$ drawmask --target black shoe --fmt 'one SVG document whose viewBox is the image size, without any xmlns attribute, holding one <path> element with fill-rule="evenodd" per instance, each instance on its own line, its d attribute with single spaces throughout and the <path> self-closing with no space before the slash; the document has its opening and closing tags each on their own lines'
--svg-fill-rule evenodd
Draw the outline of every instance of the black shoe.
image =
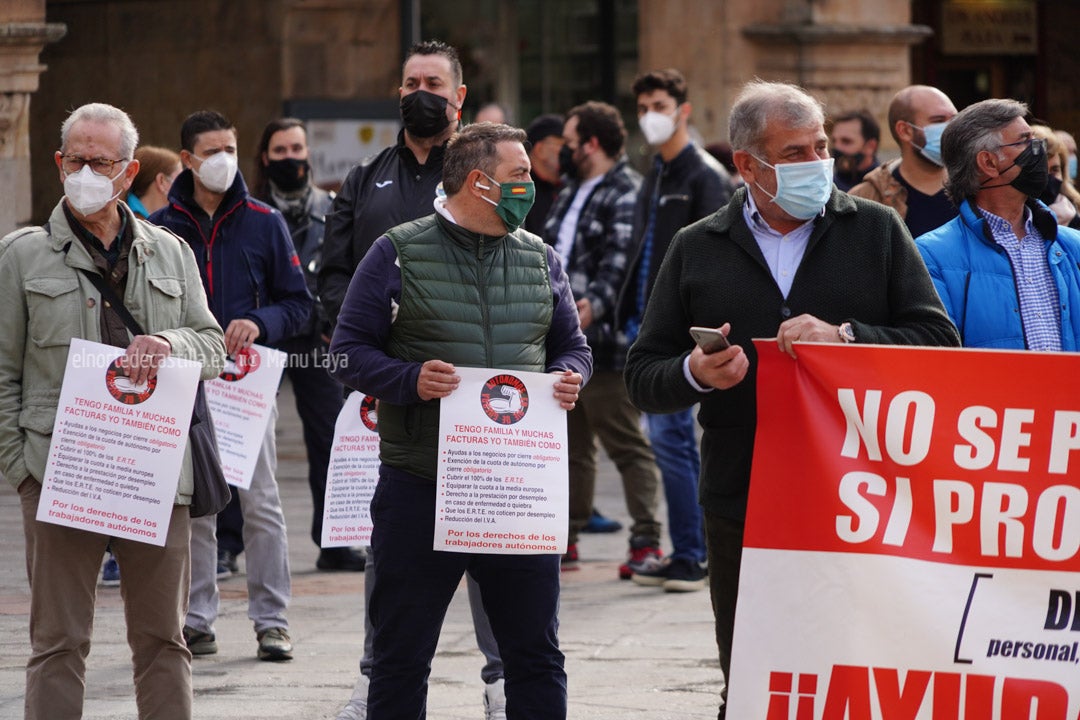
<svg viewBox="0 0 1080 720">
<path fill-rule="evenodd" d="M 691 592 L 704 589 L 707 583 L 707 572 L 701 564 L 690 559 L 682 557 L 667 559 L 660 567 L 650 570 L 635 572 L 632 579 L 637 583 L 643 585 L 660 585 L 665 592 Z"/>
<path fill-rule="evenodd" d="M 316 562 L 317 569 L 327 571 L 349 571 L 360 572 L 364 570 L 366 565 L 366 557 L 361 553 L 347 547 L 321 549 Z"/>
</svg>

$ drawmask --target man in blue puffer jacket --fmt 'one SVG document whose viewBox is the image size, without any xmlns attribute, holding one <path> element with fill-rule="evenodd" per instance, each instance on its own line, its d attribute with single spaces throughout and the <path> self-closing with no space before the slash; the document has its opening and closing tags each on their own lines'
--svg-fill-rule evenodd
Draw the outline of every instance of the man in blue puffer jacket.
<svg viewBox="0 0 1080 720">
<path fill-rule="evenodd" d="M 1045 187 L 1048 175 L 1045 141 L 1033 137 L 1025 117 L 1028 108 L 1020 101 L 993 99 L 971 105 L 953 119 L 942 135 L 942 153 L 948 173 L 945 189 L 961 211 L 958 217 L 916 240 L 942 301 L 967 347 L 1068 351 L 1080 351 L 1080 232 L 1058 225 L 1052 213 L 1037 198 Z"/>
<path fill-rule="evenodd" d="M 181 129 L 181 160 L 185 168 L 171 187 L 168 205 L 152 215 L 149 221 L 174 231 L 191 245 L 201 272 L 211 311 L 224 329 L 227 355 L 233 358 L 256 342 L 273 346 L 306 330 L 312 301 L 284 220 L 280 212 L 250 197 L 243 179 L 237 170 L 237 144 L 235 127 L 219 113 L 201 110 L 187 117 Z M 285 524 L 276 480 L 275 407 L 269 421 L 249 489 L 237 489 L 244 521 L 249 609 L 258 640 L 258 658 L 264 660 L 289 660 L 293 655 L 286 614 L 291 592 Z M 218 613 L 216 520 L 214 516 L 193 519 L 190 604 L 183 634 L 193 656 L 218 652 L 213 626 Z"/>
</svg>

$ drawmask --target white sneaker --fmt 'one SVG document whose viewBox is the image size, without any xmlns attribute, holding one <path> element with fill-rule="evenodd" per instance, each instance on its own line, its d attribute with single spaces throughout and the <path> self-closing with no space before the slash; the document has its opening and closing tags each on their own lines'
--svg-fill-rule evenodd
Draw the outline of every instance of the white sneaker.
<svg viewBox="0 0 1080 720">
<path fill-rule="evenodd" d="M 484 698 L 485 720 L 506 720 L 505 705 L 504 680 L 501 678 L 490 683 L 487 683 L 484 690 Z"/>
<path fill-rule="evenodd" d="M 367 702 L 369 679 L 366 675 L 361 674 L 355 686 L 351 697 L 348 703 L 338 714 L 336 720 L 366 720 L 367 714 Z"/>
</svg>

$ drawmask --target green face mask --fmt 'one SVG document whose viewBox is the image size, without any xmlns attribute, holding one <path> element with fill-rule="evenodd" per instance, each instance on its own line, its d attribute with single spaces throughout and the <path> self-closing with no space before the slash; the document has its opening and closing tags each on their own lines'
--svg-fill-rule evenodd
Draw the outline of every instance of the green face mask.
<svg viewBox="0 0 1080 720">
<path fill-rule="evenodd" d="M 484 200 L 495 206 L 496 214 L 503 220 L 508 232 L 512 232 L 520 227 L 534 203 L 535 193 L 535 187 L 532 181 L 499 183 L 482 171 L 479 171 L 501 190 L 501 196 L 498 202 L 493 201 L 489 198 L 482 196 Z M 488 191 L 490 187 L 477 182 L 475 186 Z"/>
</svg>

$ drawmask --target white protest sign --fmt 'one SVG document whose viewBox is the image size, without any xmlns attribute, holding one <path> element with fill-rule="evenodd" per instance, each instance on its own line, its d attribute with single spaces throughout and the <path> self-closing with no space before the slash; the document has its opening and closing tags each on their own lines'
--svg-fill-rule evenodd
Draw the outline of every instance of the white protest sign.
<svg viewBox="0 0 1080 720">
<path fill-rule="evenodd" d="M 188 437 L 192 407 L 202 364 L 177 358 L 167 358 L 154 379 L 142 385 L 133 385 L 118 366 L 117 359 L 124 354 L 124 349 L 73 338 L 62 385 L 36 520 L 164 546 Z"/>
<path fill-rule="evenodd" d="M 559 376 L 551 374 L 457 367 L 461 382 L 451 395 L 441 400 L 434 550 L 500 554 L 562 554 L 566 548 L 568 525 L 568 474 L 566 413 L 553 397 L 553 386 Z"/>
<path fill-rule="evenodd" d="M 377 431 L 377 400 L 358 392 L 353 392 L 348 396 L 337 418 L 328 471 L 325 495 L 321 547 L 326 548 L 369 544 L 371 535 L 370 503 L 378 480 L 379 460 L 379 437 Z"/>
<path fill-rule="evenodd" d="M 237 353 L 237 357 L 228 359 L 225 368 L 218 378 L 205 383 L 205 391 L 216 433 L 224 474 L 229 484 L 244 489 L 249 488 L 260 448 L 263 442 L 268 422 L 276 402 L 276 396 L 287 357 L 286 353 L 259 345 L 254 345 Z"/>
</svg>

